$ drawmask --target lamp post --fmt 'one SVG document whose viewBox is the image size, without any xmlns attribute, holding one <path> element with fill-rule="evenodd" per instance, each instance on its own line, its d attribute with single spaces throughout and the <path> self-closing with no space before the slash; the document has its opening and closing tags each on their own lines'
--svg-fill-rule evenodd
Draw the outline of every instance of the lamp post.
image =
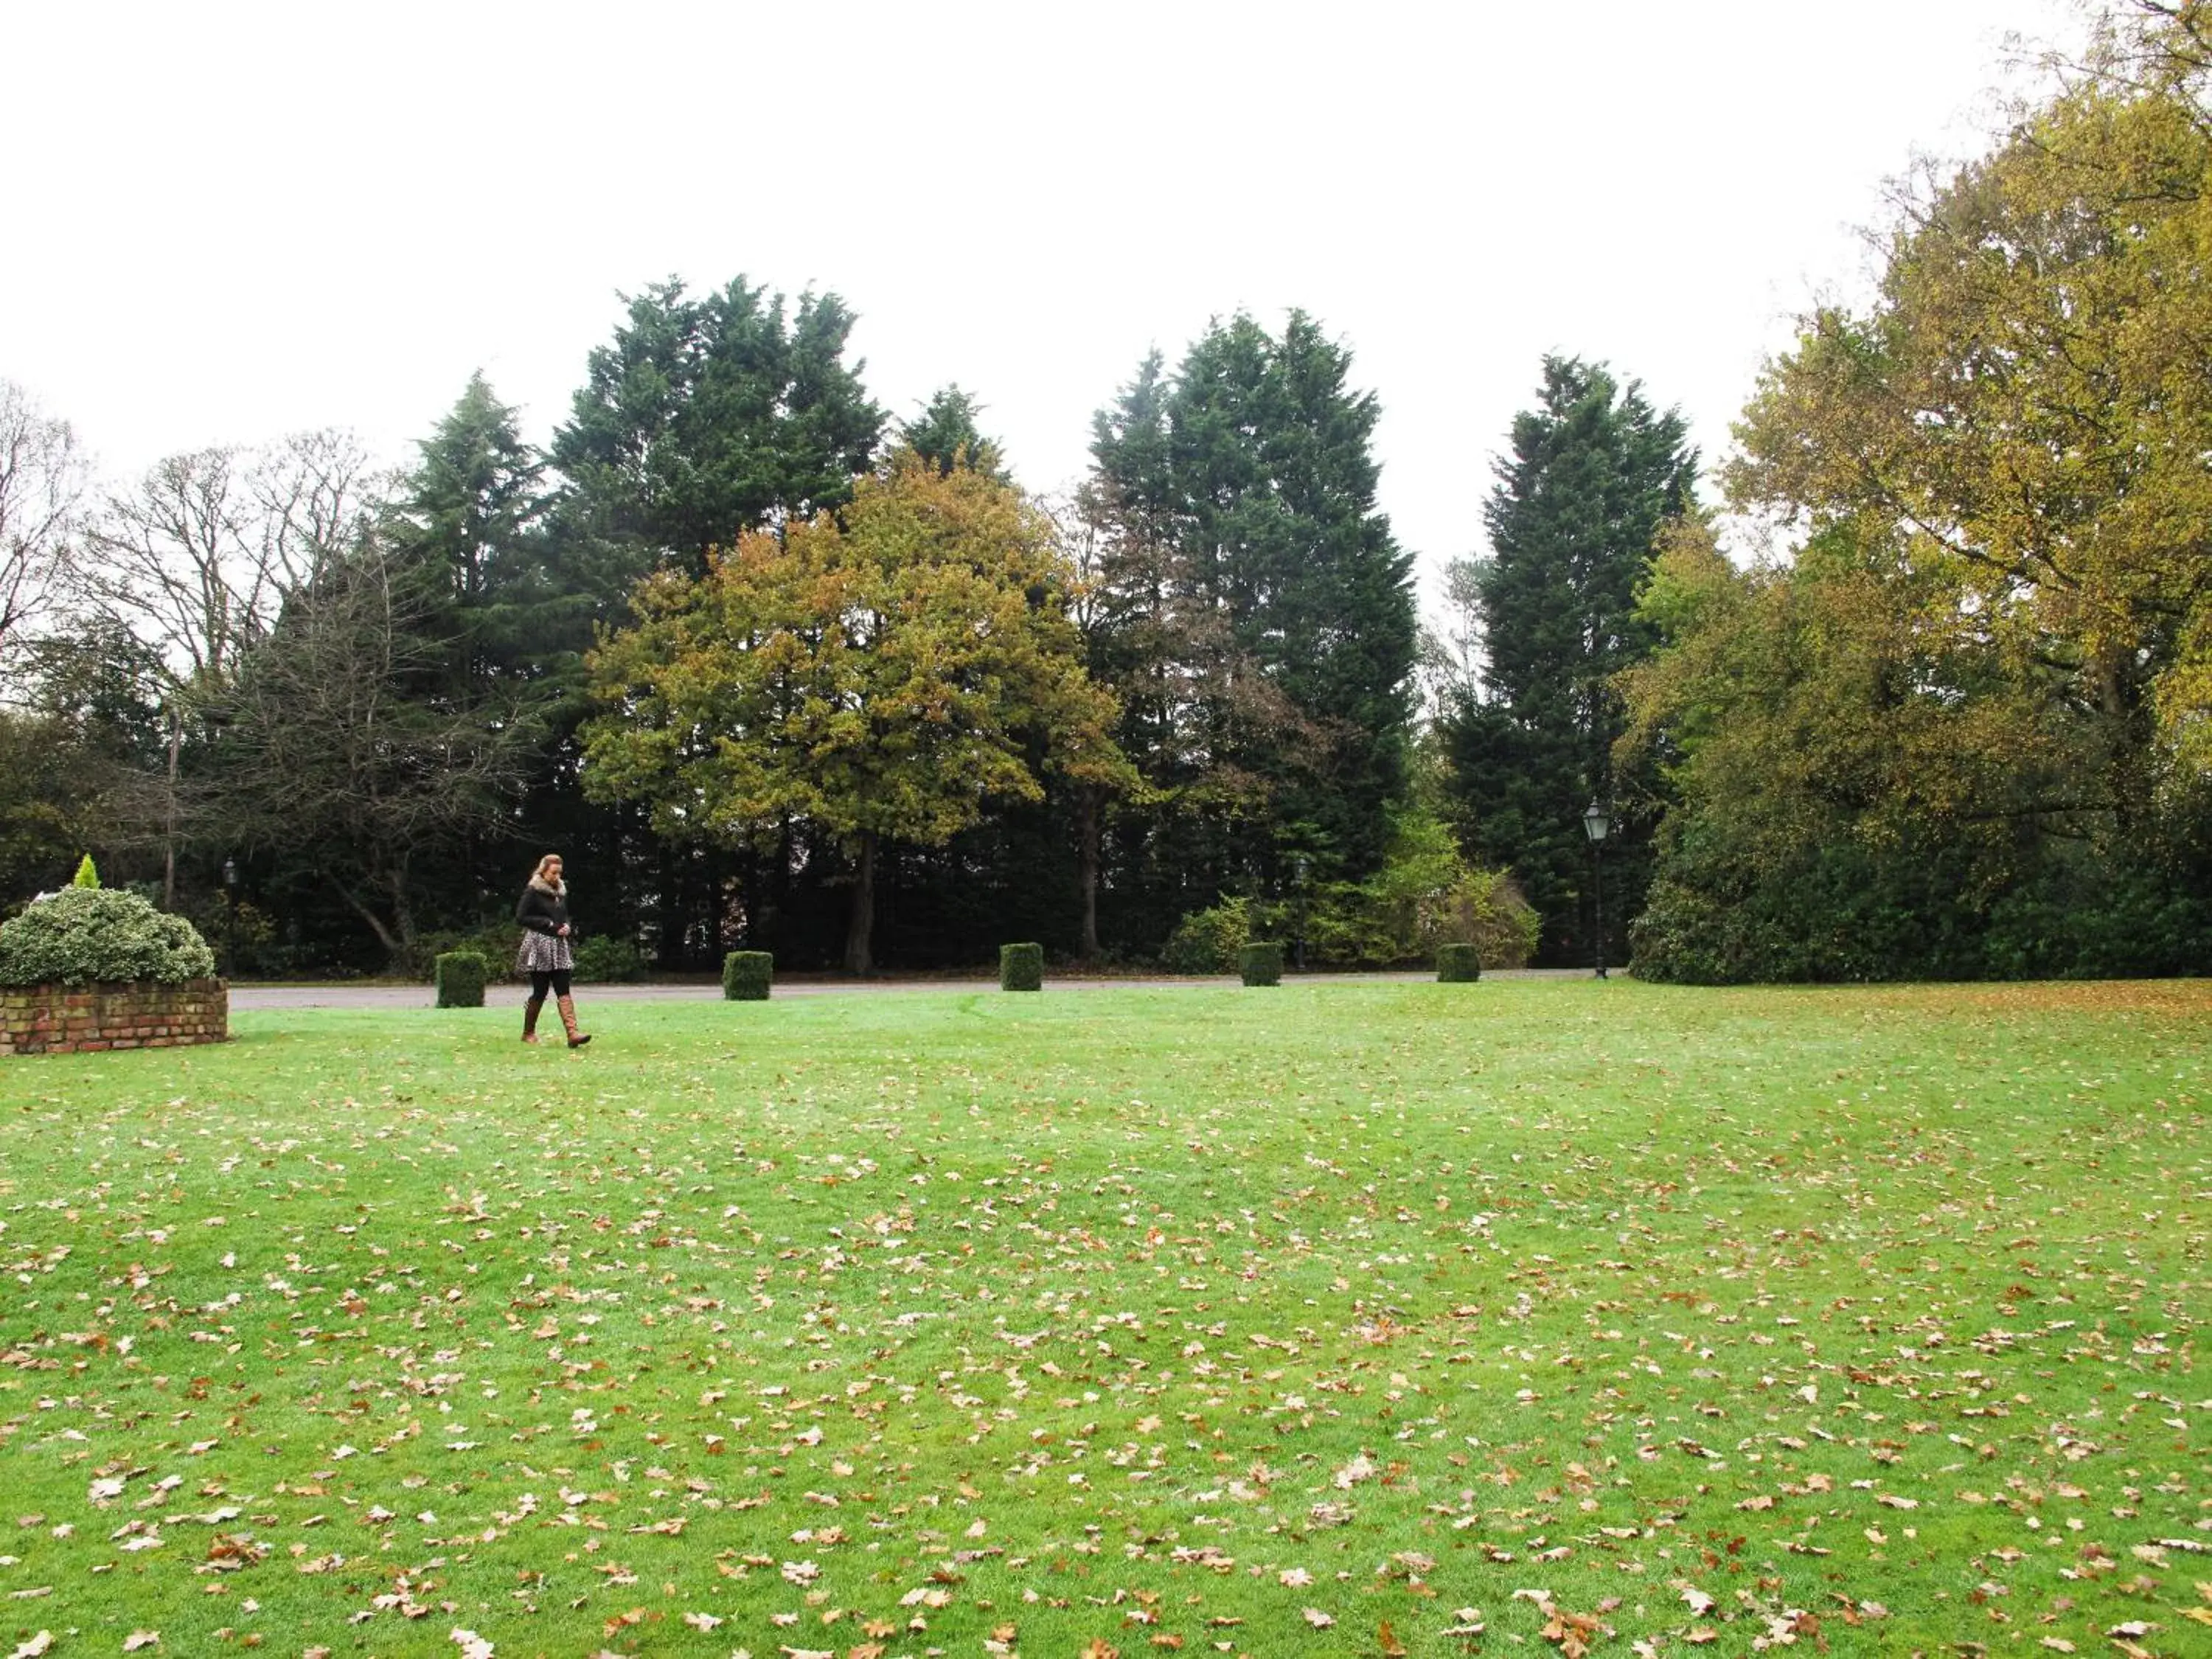
<svg viewBox="0 0 2212 1659">
<path fill-rule="evenodd" d="M 1297 898 L 1297 906 L 1294 957 L 1296 971 L 1304 972 L 1304 935 L 1307 916 L 1307 882 L 1310 861 L 1307 854 L 1300 853 L 1294 857 L 1294 872 Z"/>
<path fill-rule="evenodd" d="M 1610 816 L 1598 799 L 1594 798 L 1581 816 L 1583 825 L 1592 848 L 1595 928 L 1594 951 L 1596 978 L 1607 978 L 1602 902 L 1601 846 L 1610 829 Z"/>
<path fill-rule="evenodd" d="M 224 960 L 224 976 L 226 980 L 234 977 L 234 939 L 238 868 L 234 858 L 226 858 L 222 871 L 227 898 Z"/>
</svg>

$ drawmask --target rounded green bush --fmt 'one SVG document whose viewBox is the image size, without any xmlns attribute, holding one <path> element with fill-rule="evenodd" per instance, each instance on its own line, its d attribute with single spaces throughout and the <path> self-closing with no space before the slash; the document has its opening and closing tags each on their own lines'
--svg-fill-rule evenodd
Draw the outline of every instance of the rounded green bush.
<svg viewBox="0 0 2212 1659">
<path fill-rule="evenodd" d="M 71 887 L 40 900 L 0 927 L 0 985 L 82 984 L 137 981 L 176 983 L 215 976 L 215 954 L 189 921 L 159 910 L 147 900 L 124 889 Z"/>
<path fill-rule="evenodd" d="M 755 951 L 735 951 L 725 954 L 722 979 L 723 994 L 726 1000 L 769 1000 L 773 974 L 774 956 L 771 952 Z"/>
<path fill-rule="evenodd" d="M 1002 990 L 1011 992 L 1036 992 L 1042 989 L 1043 973 L 1043 948 L 1039 943 L 1016 943 L 1001 945 L 1000 983 Z"/>
<path fill-rule="evenodd" d="M 1239 969 L 1243 983 L 1249 987 L 1277 986 L 1281 981 L 1283 967 L 1283 948 L 1280 941 L 1252 941 L 1241 947 L 1238 957 Z"/>
<path fill-rule="evenodd" d="M 437 1007 L 483 1007 L 486 982 L 491 969 L 484 958 L 475 951 L 458 951 L 438 955 L 434 963 Z"/>
<path fill-rule="evenodd" d="M 636 982 L 645 978 L 646 964 L 637 945 L 629 939 L 593 935 L 577 945 L 573 951 L 575 977 L 580 982 L 596 983 Z"/>
<path fill-rule="evenodd" d="M 1183 915 L 1162 950 L 1162 965 L 1172 973 L 1208 975 L 1230 971 L 1237 963 L 1237 952 L 1250 938 L 1253 923 L 1250 903 L 1240 895 L 1209 908 Z"/>
<path fill-rule="evenodd" d="M 1480 953 L 1478 946 L 1470 943 L 1446 943 L 1437 945 L 1436 952 L 1437 977 L 1441 982 L 1469 982 L 1478 981 L 1481 974 Z"/>
</svg>

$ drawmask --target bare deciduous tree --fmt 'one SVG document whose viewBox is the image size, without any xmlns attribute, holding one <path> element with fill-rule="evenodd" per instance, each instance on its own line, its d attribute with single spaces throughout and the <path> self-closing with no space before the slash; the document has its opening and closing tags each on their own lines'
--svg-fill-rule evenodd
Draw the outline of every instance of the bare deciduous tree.
<svg viewBox="0 0 2212 1659">
<path fill-rule="evenodd" d="M 293 593 L 272 631 L 252 653 L 226 696 L 228 718 L 204 812 L 228 839 L 245 847 L 314 844 L 328 855 L 323 867 L 331 885 L 395 958 L 404 957 L 416 940 L 410 869 L 423 850 L 471 833 L 496 831 L 519 788 L 536 730 L 508 707 L 462 703 L 423 693 L 438 684 L 451 643 L 435 633 L 435 573 L 408 566 L 372 534 L 324 561 L 310 582 Z"/>
<path fill-rule="evenodd" d="M 110 493 L 86 526 L 76 597 L 88 614 L 132 638 L 160 665 L 159 694 L 168 728 L 161 835 L 165 851 L 164 902 L 173 902 L 176 852 L 180 833 L 179 760 L 188 727 L 234 680 L 249 650 L 269 633 L 289 596 L 304 589 L 324 563 L 356 538 L 370 514 L 373 483 L 363 450 L 348 434 L 319 431 L 293 437 L 258 455 L 228 447 L 167 457 L 131 487 Z"/>
<path fill-rule="evenodd" d="M 86 469 L 68 423 L 45 416 L 20 386 L 0 379 L 0 676 L 9 665 L 9 647 L 52 601 L 85 483 Z"/>
<path fill-rule="evenodd" d="M 319 432 L 295 435 L 258 454 L 227 447 L 166 458 L 128 489 L 111 492 L 87 529 L 83 599 L 161 656 L 181 686 L 212 689 L 229 678 L 246 649 L 269 629 L 287 597 L 310 581 L 325 557 L 350 544 L 368 514 L 371 481 L 365 454 L 349 434 Z"/>
</svg>

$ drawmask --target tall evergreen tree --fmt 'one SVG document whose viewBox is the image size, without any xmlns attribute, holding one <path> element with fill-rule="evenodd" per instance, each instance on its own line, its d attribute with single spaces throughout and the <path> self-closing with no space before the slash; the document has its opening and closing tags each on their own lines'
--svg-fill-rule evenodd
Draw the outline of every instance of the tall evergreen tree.
<svg viewBox="0 0 2212 1659">
<path fill-rule="evenodd" d="M 598 812 L 562 786 L 575 768 L 573 729 L 584 711 L 582 651 L 590 644 L 593 596 L 562 582 L 549 567 L 542 457 L 520 437 L 517 410 L 501 402 L 479 372 L 431 435 L 420 442 L 418 465 L 403 478 L 386 516 L 385 539 L 406 565 L 422 572 L 428 610 L 422 626 L 445 644 L 444 696 L 453 707 L 500 708 L 529 721 L 545 738 L 527 770 L 526 811 L 517 829 L 567 846 Z M 457 919 L 466 919 L 509 886 L 515 849 L 507 836 L 474 834 L 428 896 Z"/>
<path fill-rule="evenodd" d="M 1480 687 L 1460 694 L 1444 724 L 1456 807 L 1478 862 L 1510 865 L 1544 921 L 1540 960 L 1587 962 L 1594 943 L 1592 861 L 1579 815 L 1591 798 L 1613 802 L 1610 752 L 1626 720 L 1610 677 L 1648 654 L 1654 642 L 1635 609 L 1657 526 L 1689 505 L 1697 465 L 1679 411 L 1656 412 L 1636 382 L 1621 383 L 1602 365 L 1547 356 L 1538 407 L 1516 416 L 1484 516 L 1492 551 L 1455 572 L 1474 595 L 1486 659 Z M 1629 817 L 1620 820 L 1604 850 L 1610 960 L 1623 960 L 1619 940 L 1649 878 L 1650 823 Z"/>
<path fill-rule="evenodd" d="M 1302 859 L 1320 879 L 1366 875 L 1382 858 L 1384 806 L 1404 790 L 1415 633 L 1410 563 L 1376 507 L 1371 435 L 1380 410 L 1373 396 L 1349 390 L 1350 356 L 1303 313 L 1291 313 L 1279 339 L 1243 314 L 1208 329 L 1170 381 L 1156 354 L 1095 425 L 1092 473 L 1083 496 L 1096 567 L 1088 621 L 1093 665 L 1124 699 L 1123 744 L 1161 798 L 1158 811 L 1126 825 L 1120 860 L 1160 899 L 1144 929 L 1153 943 L 1179 912 L 1209 903 L 1224 890 L 1274 891 Z"/>
<path fill-rule="evenodd" d="M 864 365 L 844 361 L 854 315 L 835 294 L 803 293 L 795 305 L 738 276 L 720 291 L 691 300 L 678 280 L 655 284 L 629 301 L 629 317 L 611 343 L 591 353 L 586 385 L 574 396 L 571 420 L 556 432 L 550 458 L 569 483 L 568 507 L 591 531 L 700 574 L 708 550 L 732 545 L 744 530 L 806 517 L 849 499 L 854 478 L 867 468 L 882 433 L 884 414 L 866 395 L 859 376 Z"/>
<path fill-rule="evenodd" d="M 564 642 L 580 644 L 589 635 L 580 597 L 556 595 L 544 569 L 542 460 L 520 436 L 516 410 L 500 402 L 479 371 L 430 437 L 419 442 L 420 461 L 401 483 L 387 533 L 394 544 L 445 575 L 460 656 L 456 670 L 469 678 L 543 674 L 545 653 Z"/>
<path fill-rule="evenodd" d="M 951 383 L 937 392 L 915 419 L 900 423 L 897 440 L 948 477 L 957 465 L 983 472 L 1002 483 L 1011 482 L 1000 444 L 982 434 L 979 422 L 984 407 L 972 394 Z"/>
</svg>

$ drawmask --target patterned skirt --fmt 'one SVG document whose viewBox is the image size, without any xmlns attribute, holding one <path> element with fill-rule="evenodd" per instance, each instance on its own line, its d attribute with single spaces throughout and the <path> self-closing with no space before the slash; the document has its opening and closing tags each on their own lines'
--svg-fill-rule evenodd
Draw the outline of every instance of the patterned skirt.
<svg viewBox="0 0 2212 1659">
<path fill-rule="evenodd" d="M 568 939 L 526 929 L 516 960 L 516 970 L 521 973 L 545 973 L 571 970 L 574 966 L 573 954 Z"/>
</svg>

